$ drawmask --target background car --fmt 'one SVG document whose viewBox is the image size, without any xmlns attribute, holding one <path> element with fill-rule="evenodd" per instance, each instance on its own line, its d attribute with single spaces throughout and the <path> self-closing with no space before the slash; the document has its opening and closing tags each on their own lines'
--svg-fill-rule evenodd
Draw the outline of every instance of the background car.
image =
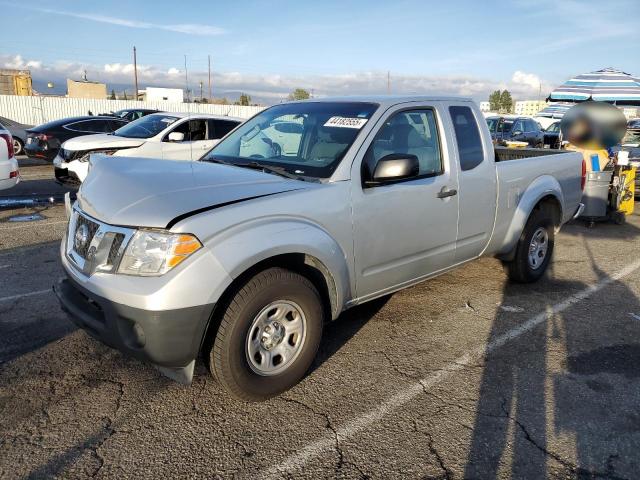
<svg viewBox="0 0 640 480">
<path fill-rule="evenodd" d="M 23 124 L 7 118 L 5 117 L 0 117 L 0 122 L 11 134 L 13 138 L 14 146 L 14 154 L 15 156 L 23 154 L 24 150 L 24 146 L 26 142 L 27 136 L 26 130 L 33 126 Z"/>
<path fill-rule="evenodd" d="M 93 116 L 83 116 L 67 118 L 50 122 L 31 128 L 27 130 L 27 139 L 25 145 L 25 151 L 28 156 L 32 158 L 39 158 L 51 161 L 55 158 L 62 143 L 70 139 L 80 136 L 103 133 L 111 133 L 129 122 L 120 118 L 113 117 Z"/>
<path fill-rule="evenodd" d="M 640 131 L 640 119 L 633 119 L 628 122 L 627 127 L 628 130 L 635 130 Z M 0 120 L 1 122 L 1 118 Z"/>
<path fill-rule="evenodd" d="M 9 131 L 0 124 L 0 190 L 4 190 L 12 187 L 19 183 L 20 179 L 18 163 L 14 154 L 14 141 Z"/>
<path fill-rule="evenodd" d="M 529 146 L 539 148 L 544 147 L 544 133 L 538 123 L 530 117 L 504 116 L 492 116 L 486 118 L 492 138 L 496 144 L 503 144 L 507 141 L 514 141 L 527 142 Z"/>
<path fill-rule="evenodd" d="M 101 114 L 104 116 L 110 116 L 120 118 L 130 122 L 136 120 L 145 116 L 154 113 L 158 113 L 162 111 L 154 109 L 136 108 L 133 109 L 125 109 L 116 111 L 109 114 Z"/>
<path fill-rule="evenodd" d="M 543 130 L 544 138 L 544 147 L 548 146 L 554 149 L 560 149 L 560 121 L 558 121 L 553 123 Z"/>
<path fill-rule="evenodd" d="M 120 156 L 153 158 L 175 160 L 198 160 L 223 137 L 241 123 L 243 119 L 203 114 L 177 113 L 156 113 L 144 117 L 128 124 L 111 134 L 94 135 L 71 139 L 63 144 L 58 156 L 53 160 L 57 182 L 70 185 L 76 185 L 84 180 L 88 171 L 88 153 Z"/>
</svg>

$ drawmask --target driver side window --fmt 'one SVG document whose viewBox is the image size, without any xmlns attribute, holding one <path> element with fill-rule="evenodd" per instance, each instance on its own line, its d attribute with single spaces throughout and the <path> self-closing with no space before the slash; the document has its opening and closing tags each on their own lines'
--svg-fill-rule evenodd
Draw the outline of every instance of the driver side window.
<svg viewBox="0 0 640 480">
<path fill-rule="evenodd" d="M 434 111 L 430 109 L 424 109 L 410 110 L 399 112 L 388 118 L 369 147 L 363 160 L 364 178 L 369 178 L 373 173 L 377 164 L 383 157 L 393 154 L 407 154 L 416 156 L 419 164 L 419 170 L 418 177 L 434 176 L 443 173 L 443 168 L 439 137 Z"/>
</svg>

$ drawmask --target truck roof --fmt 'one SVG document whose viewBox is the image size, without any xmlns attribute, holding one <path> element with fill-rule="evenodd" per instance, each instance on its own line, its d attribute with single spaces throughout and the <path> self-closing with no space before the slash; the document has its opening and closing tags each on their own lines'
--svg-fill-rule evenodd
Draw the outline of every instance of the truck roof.
<svg viewBox="0 0 640 480">
<path fill-rule="evenodd" d="M 390 106 L 402 103 L 413 102 L 435 101 L 470 102 L 473 100 L 468 97 L 449 96 L 427 95 L 360 95 L 356 96 L 351 96 L 329 97 L 315 98 L 290 103 L 315 102 L 352 102 L 375 103 L 386 106 Z"/>
</svg>

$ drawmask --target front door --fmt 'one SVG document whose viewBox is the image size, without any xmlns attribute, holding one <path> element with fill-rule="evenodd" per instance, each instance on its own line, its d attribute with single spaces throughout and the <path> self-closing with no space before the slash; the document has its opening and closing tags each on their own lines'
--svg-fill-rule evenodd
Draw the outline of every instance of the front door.
<svg viewBox="0 0 640 480">
<path fill-rule="evenodd" d="M 169 132 L 164 137 L 162 143 L 162 153 L 163 159 L 178 160 L 199 160 L 215 144 L 215 140 L 209 138 L 209 126 L 206 119 L 190 119 L 179 124 L 170 132 L 178 132 L 184 135 L 183 141 L 169 141 Z"/>
<path fill-rule="evenodd" d="M 352 173 L 353 200 L 354 243 L 357 297 L 364 299 L 378 295 L 448 267 L 454 263 L 458 216 L 457 173 L 455 163 L 450 160 L 449 149 L 442 141 L 444 136 L 439 105 L 421 105 L 407 109 L 397 108 L 386 116 L 360 160 L 356 159 Z M 361 167 L 373 170 L 379 160 L 389 154 L 411 154 L 419 159 L 419 177 L 391 184 L 371 187 L 362 184 Z"/>
</svg>

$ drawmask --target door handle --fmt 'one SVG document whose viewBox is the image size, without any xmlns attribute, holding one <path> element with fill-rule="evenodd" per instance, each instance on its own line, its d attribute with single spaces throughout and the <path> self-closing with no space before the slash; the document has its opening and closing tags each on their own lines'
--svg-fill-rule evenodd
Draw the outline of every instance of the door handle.
<svg viewBox="0 0 640 480">
<path fill-rule="evenodd" d="M 445 186 L 444 185 L 438 194 L 437 193 L 437 198 L 444 198 L 453 196 L 457 195 L 457 190 L 455 189 L 449 189 Z"/>
</svg>

